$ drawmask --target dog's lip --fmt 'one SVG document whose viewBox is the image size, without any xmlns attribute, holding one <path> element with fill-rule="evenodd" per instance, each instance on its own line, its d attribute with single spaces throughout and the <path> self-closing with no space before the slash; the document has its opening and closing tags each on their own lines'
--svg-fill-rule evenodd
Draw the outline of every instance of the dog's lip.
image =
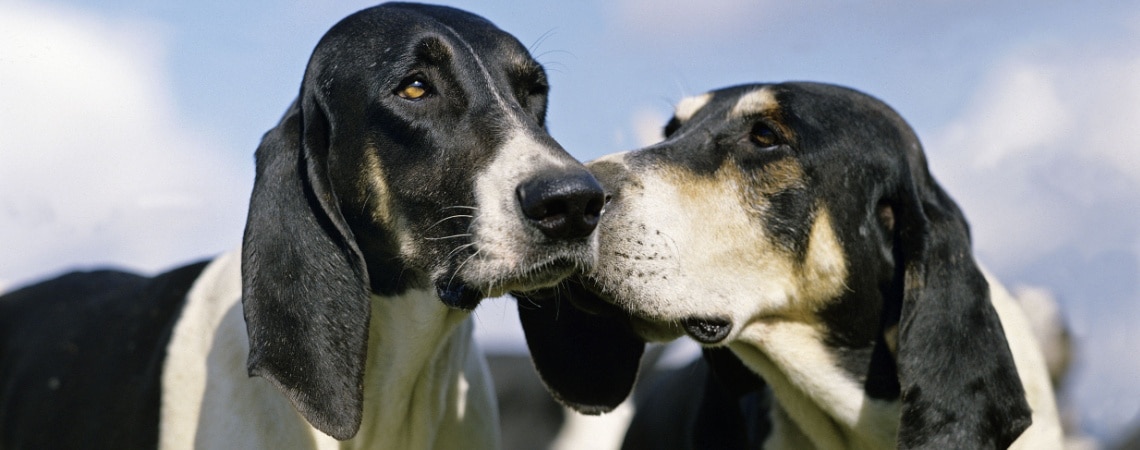
<svg viewBox="0 0 1140 450">
<path fill-rule="evenodd" d="M 589 303 L 584 303 L 582 299 L 574 298 L 573 301 L 578 308 L 589 311 L 594 308 L 606 309 L 619 308 L 627 312 L 636 332 L 643 338 L 650 341 L 669 341 L 686 334 L 702 345 L 714 345 L 723 344 L 733 331 L 734 325 L 730 318 L 710 316 L 693 316 L 680 319 L 651 316 L 631 309 L 616 295 L 606 290 L 604 283 L 589 275 L 576 278 L 581 286 L 593 296 Z M 603 305 L 590 305 L 599 302 L 606 303 Z"/>
<path fill-rule="evenodd" d="M 512 292 L 530 292 L 553 287 L 582 269 L 582 262 L 572 257 L 566 256 L 552 258 L 530 265 L 525 269 L 518 271 L 519 275 L 509 275 L 494 279 L 477 282 L 470 280 L 461 281 L 456 278 L 449 282 L 437 284 L 437 289 L 446 303 L 446 289 L 439 286 L 452 285 L 460 285 L 469 290 L 480 292 L 483 298 L 500 296 Z"/>
<path fill-rule="evenodd" d="M 686 334 L 701 344 L 710 345 L 719 343 L 725 340 L 731 332 L 733 327 L 732 321 L 728 319 L 720 317 L 691 317 L 680 320 L 680 323 Z"/>
<path fill-rule="evenodd" d="M 472 310 L 477 306 L 485 296 L 480 290 L 473 289 L 463 282 L 441 282 L 436 284 L 436 293 L 444 304 L 450 307 L 465 310 Z"/>
<path fill-rule="evenodd" d="M 534 290 L 553 286 L 580 270 L 582 264 L 574 258 L 562 256 L 531 265 L 529 269 L 523 271 L 526 275 L 516 278 L 511 282 L 505 283 L 520 286 L 509 290 L 518 291 Z"/>
</svg>

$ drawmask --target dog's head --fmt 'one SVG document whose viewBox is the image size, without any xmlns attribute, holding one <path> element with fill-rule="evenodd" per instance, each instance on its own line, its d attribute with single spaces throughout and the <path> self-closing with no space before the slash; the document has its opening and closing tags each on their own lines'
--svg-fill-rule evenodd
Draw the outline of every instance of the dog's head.
<svg viewBox="0 0 1140 450">
<path fill-rule="evenodd" d="M 276 128 L 267 133 L 256 153 L 257 170 L 243 246 L 243 302 L 251 342 L 250 372 L 267 378 L 287 393 L 298 409 L 317 427 L 340 439 L 354 435 L 360 420 L 363 372 L 371 295 L 390 296 L 412 289 L 433 289 L 448 306 L 471 310 L 486 296 L 553 285 L 574 271 L 590 268 L 596 259 L 596 226 L 604 200 L 600 184 L 545 132 L 548 83 L 543 69 L 517 40 L 481 17 L 447 7 L 393 3 L 361 11 L 337 23 L 321 40 L 312 54 L 298 97 Z"/>
<path fill-rule="evenodd" d="M 630 314 L 633 332 L 647 340 L 668 340 L 685 334 L 708 346 L 745 345 L 765 340 L 769 324 L 799 324 L 824 343 L 832 360 L 872 398 L 902 400 L 899 442 L 902 447 L 974 442 L 1008 444 L 1028 425 L 1029 411 L 999 319 L 989 301 L 987 283 L 973 260 L 967 223 L 957 206 L 931 177 L 918 138 L 899 115 L 878 100 L 844 87 L 809 83 L 733 86 L 681 101 L 661 143 L 637 151 L 609 156 L 587 164 L 613 197 L 602 220 L 599 264 L 573 287 L 550 293 L 598 314 L 580 320 L 607 324 L 610 341 L 631 339 L 615 313 L 597 305 L 599 298 Z M 532 326 L 526 329 L 533 354 L 550 352 L 563 337 Z M 574 391 L 581 376 L 544 373 L 554 391 Z M 637 366 L 619 365 L 610 384 L 625 386 Z M 599 349 L 575 349 L 588 356 Z"/>
</svg>

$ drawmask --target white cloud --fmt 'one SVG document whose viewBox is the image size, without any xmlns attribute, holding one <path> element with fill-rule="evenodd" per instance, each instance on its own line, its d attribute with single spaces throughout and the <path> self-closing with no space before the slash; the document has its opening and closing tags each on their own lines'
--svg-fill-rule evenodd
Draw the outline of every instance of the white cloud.
<svg viewBox="0 0 1140 450">
<path fill-rule="evenodd" d="M 1140 239 L 1135 230 L 1105 228 L 1103 212 L 1124 206 L 1114 217 L 1115 224 L 1140 224 L 1140 213 L 1133 207 L 1140 206 L 1140 137 L 1134 126 L 1140 122 L 1140 54 L 1118 56 L 1082 57 L 1075 48 L 1068 53 L 1051 54 L 1049 58 L 1014 57 L 1009 63 L 999 66 L 973 96 L 972 104 L 961 117 L 927 140 L 933 170 L 965 208 L 975 229 L 977 246 L 1000 266 L 1016 266 L 1067 244 L 1094 251 L 1122 246 Z"/>
<path fill-rule="evenodd" d="M 234 164 L 223 157 L 221 149 L 178 117 L 164 67 L 164 36 L 155 24 L 111 20 L 70 10 L 16 2 L 0 5 L 0 121 L 0 237 L 0 279 L 21 280 L 76 264 L 87 265 L 109 262 L 151 270 L 224 249 L 239 243 L 243 200 L 248 194 L 243 174 L 235 173 Z"/>
<path fill-rule="evenodd" d="M 1018 63 L 997 71 L 995 78 L 978 94 L 979 98 L 972 110 L 967 112 L 963 119 L 951 125 L 946 132 L 947 145 L 968 152 L 974 167 L 981 169 L 992 169 L 1011 158 L 1023 157 L 1042 157 L 1038 152 L 1056 149 L 1049 146 L 1074 130 L 1068 129 L 1072 124 L 1058 96 L 1056 84 L 1044 70 L 1031 64 Z"/>
</svg>

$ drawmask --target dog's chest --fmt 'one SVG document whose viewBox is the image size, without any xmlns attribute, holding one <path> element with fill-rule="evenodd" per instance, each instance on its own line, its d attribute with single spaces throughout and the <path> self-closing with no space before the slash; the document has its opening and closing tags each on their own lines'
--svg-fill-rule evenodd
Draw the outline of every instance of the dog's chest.
<svg viewBox="0 0 1140 450">
<path fill-rule="evenodd" d="M 488 376 L 471 334 L 473 326 L 465 313 L 451 316 L 436 297 L 411 295 L 398 298 L 374 298 L 368 366 L 365 379 L 365 414 L 361 429 L 352 440 L 340 442 L 314 429 L 291 405 L 284 395 L 262 378 L 248 376 L 246 363 L 249 347 L 241 303 L 240 252 L 231 252 L 211 262 L 190 292 L 183 314 L 174 330 L 164 367 L 160 430 L 160 449 L 223 448 L 325 449 L 356 448 L 497 448 L 498 422 Z"/>
</svg>

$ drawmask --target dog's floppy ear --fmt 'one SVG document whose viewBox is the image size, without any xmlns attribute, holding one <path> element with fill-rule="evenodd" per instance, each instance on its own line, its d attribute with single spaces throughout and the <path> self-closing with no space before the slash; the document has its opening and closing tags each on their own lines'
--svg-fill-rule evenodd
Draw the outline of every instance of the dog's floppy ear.
<svg viewBox="0 0 1140 450">
<path fill-rule="evenodd" d="M 581 413 L 594 415 L 611 411 L 627 398 L 634 385 L 645 343 L 634 335 L 625 319 L 617 309 L 603 302 L 576 282 L 569 280 L 558 286 L 539 293 L 515 294 L 518 299 L 518 312 L 534 365 L 549 392 L 561 403 Z M 574 303 L 584 304 L 589 302 L 592 312 L 579 309 Z"/>
<path fill-rule="evenodd" d="M 250 375 L 264 377 L 286 394 L 296 409 L 315 427 L 338 439 L 345 440 L 356 434 L 362 417 L 364 359 L 366 354 L 370 308 L 367 273 L 362 256 L 337 205 L 335 193 L 331 191 L 326 166 L 329 124 L 317 101 L 296 100 L 276 128 L 266 133 L 256 153 L 256 176 L 244 235 L 242 268 L 243 304 L 250 344 L 248 367 Z"/>
<path fill-rule="evenodd" d="M 1030 410 L 999 318 L 990 301 L 988 284 L 972 256 L 968 225 L 958 207 L 927 173 L 925 161 L 910 166 L 915 179 L 905 189 L 904 200 L 895 205 L 898 229 L 896 255 L 903 276 L 901 313 L 899 320 L 897 361 L 902 403 L 899 448 L 1006 448 L 1031 424 Z"/>
</svg>

